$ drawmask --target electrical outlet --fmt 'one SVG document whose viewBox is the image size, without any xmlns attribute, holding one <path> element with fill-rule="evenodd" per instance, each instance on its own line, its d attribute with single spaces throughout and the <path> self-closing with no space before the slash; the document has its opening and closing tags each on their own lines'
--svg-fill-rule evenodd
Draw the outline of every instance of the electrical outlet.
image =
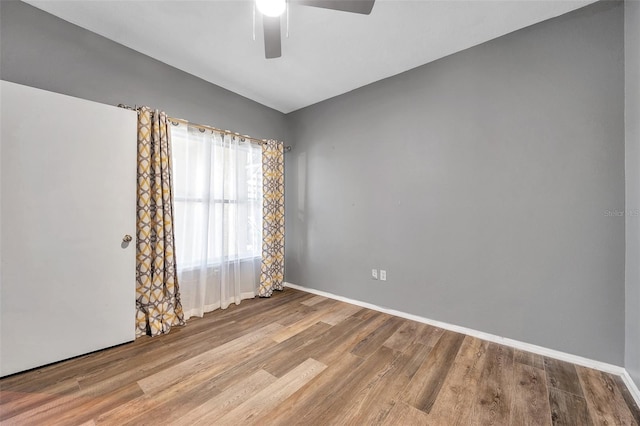
<svg viewBox="0 0 640 426">
<path fill-rule="evenodd" d="M 387 277 L 386 270 L 380 270 L 380 280 L 382 281 L 386 281 L 387 279 Z"/>
<path fill-rule="evenodd" d="M 371 278 L 375 280 L 379 279 L 378 278 L 378 273 L 377 269 L 372 269 L 371 272 Z"/>
</svg>

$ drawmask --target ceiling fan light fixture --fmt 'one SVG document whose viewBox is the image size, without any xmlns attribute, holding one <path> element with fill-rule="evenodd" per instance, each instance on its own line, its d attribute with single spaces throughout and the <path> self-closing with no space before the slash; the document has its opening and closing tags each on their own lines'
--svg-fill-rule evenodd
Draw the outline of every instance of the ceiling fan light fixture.
<svg viewBox="0 0 640 426">
<path fill-rule="evenodd" d="M 270 17 L 277 17 L 281 15 L 285 11 L 286 7 L 286 0 L 256 0 L 256 6 L 259 11 L 263 14 Z"/>
</svg>

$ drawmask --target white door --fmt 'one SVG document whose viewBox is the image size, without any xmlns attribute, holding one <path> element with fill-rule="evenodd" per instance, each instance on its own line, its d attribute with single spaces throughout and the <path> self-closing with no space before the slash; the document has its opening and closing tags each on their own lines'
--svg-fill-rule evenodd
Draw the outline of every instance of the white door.
<svg viewBox="0 0 640 426">
<path fill-rule="evenodd" d="M 1 117 L 0 180 L 0 377 L 10 374 L 133 340 L 135 335 L 136 112 L 2 81 L 0 88 Z M 125 235 L 133 236 L 131 243 L 122 242 Z"/>
</svg>

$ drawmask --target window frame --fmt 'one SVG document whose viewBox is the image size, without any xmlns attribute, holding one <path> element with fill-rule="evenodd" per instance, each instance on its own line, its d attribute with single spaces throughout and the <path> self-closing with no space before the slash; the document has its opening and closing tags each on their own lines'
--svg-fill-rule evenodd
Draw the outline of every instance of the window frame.
<svg viewBox="0 0 640 426">
<path fill-rule="evenodd" d="M 175 181 L 172 189 L 174 206 L 177 203 L 193 204 L 198 203 L 208 203 L 210 209 L 214 209 L 219 205 L 247 205 L 247 207 L 253 202 L 257 203 L 261 218 L 262 200 L 260 197 L 252 198 L 248 195 L 253 193 L 257 196 L 262 193 L 261 183 L 263 180 L 261 162 L 252 164 L 257 164 L 257 170 L 261 175 L 254 186 L 256 189 L 252 191 L 247 184 L 246 196 L 238 196 L 241 191 L 233 191 L 237 194 L 235 198 L 209 198 L 202 196 L 193 196 L 177 194 L 175 186 Z M 227 253 L 219 257 L 208 257 L 205 263 L 208 268 L 214 268 L 218 267 L 224 263 L 232 261 L 245 262 L 254 262 L 262 257 L 262 244 L 260 240 L 253 252 L 242 252 L 236 248 L 235 253 L 231 254 Z M 179 268 L 184 272 L 198 269 L 204 264 L 199 258 L 188 263 L 178 264 Z M 224 145 L 224 137 L 235 137 L 222 135 L 221 145 L 217 140 L 205 143 L 217 144 L 216 148 L 231 149 L 231 147 Z M 182 140 L 186 142 L 186 138 L 178 137 L 171 131 L 171 144 L 172 152 L 175 152 L 175 144 L 176 140 Z M 238 146 L 237 149 L 245 151 L 248 159 L 251 154 L 251 150 L 248 146 Z M 252 163 L 246 162 L 244 168 L 249 169 Z M 250 183 L 254 178 L 247 178 L 245 182 Z M 225 162 L 228 157 L 225 155 Z M 260 231 L 263 226 L 259 226 Z M 208 240 L 203 243 L 207 244 Z"/>
</svg>

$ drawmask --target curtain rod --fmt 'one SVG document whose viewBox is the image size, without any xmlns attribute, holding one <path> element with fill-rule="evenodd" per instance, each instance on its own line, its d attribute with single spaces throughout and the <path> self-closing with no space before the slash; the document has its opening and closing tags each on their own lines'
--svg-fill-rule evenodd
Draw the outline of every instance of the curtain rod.
<svg viewBox="0 0 640 426">
<path fill-rule="evenodd" d="M 167 116 L 167 118 L 171 123 L 171 124 L 176 126 L 180 124 L 184 124 L 204 131 L 205 130 L 238 137 L 249 141 L 257 144 L 264 145 L 267 141 L 264 139 L 259 139 L 251 137 L 247 135 L 242 135 L 236 132 L 232 132 L 228 130 L 220 129 L 212 126 L 199 124 L 190 122 L 188 120 Z M 135 111 L 138 111 L 138 108 L 123 104 L 117 104 L 118 107 Z M 293 148 L 290 146 L 284 146 L 284 151 L 287 152 Z"/>
</svg>

